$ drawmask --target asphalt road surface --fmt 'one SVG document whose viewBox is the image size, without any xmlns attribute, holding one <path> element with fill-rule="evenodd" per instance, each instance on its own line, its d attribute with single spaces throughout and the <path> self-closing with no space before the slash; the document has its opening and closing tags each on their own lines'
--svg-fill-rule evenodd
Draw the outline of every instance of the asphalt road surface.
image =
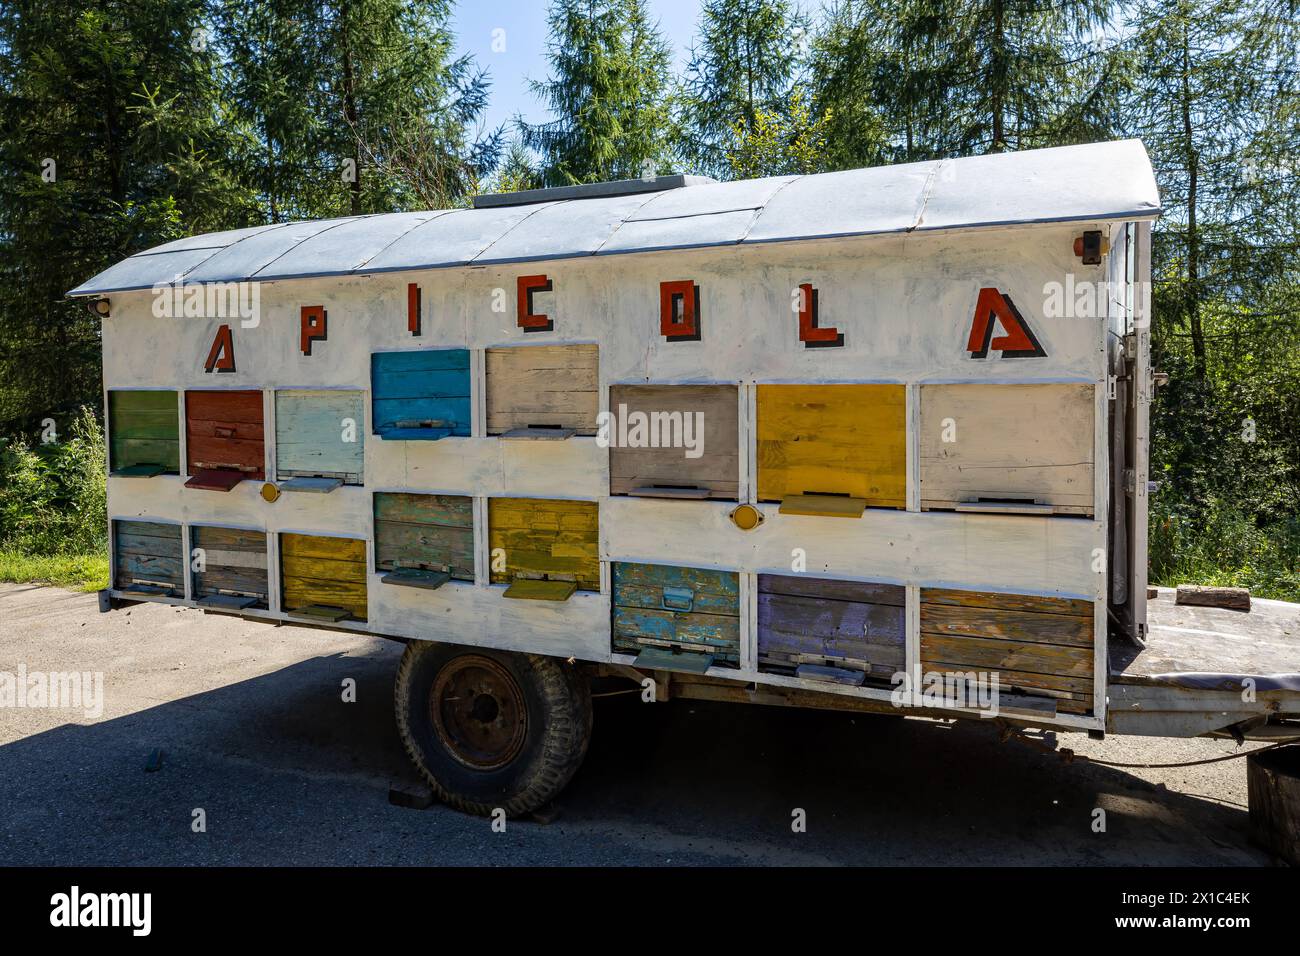
<svg viewBox="0 0 1300 956">
<path fill-rule="evenodd" d="M 0 865 L 350 864 L 499 865 L 609 864 L 1268 865 L 1271 859 L 1248 841 L 1244 759 L 1185 769 L 1128 771 L 1065 762 L 1015 742 L 999 743 L 992 726 L 682 701 L 643 705 L 636 694 L 597 699 L 591 752 L 547 822 L 510 821 L 504 832 L 440 805 L 418 811 L 389 804 L 389 785 L 418 783 L 393 728 L 391 686 L 401 645 L 366 637 L 257 623 L 154 604 L 98 614 L 96 596 L 32 586 L 0 585 L 0 672 L 103 672 L 103 714 L 52 708 L 0 708 Z M 1093 741 L 1081 734 L 1060 734 L 1059 744 L 1113 762 L 1172 762 L 1233 752 L 1232 742 L 1130 738 Z M 806 811 L 806 832 L 791 831 L 794 810 Z M 342 701 L 346 678 L 356 681 L 356 702 Z M 159 770 L 145 771 L 154 750 L 164 752 Z M 1104 810 L 1105 832 L 1094 832 L 1097 808 Z M 194 832 L 195 811 L 201 810 L 206 832 Z"/>
</svg>

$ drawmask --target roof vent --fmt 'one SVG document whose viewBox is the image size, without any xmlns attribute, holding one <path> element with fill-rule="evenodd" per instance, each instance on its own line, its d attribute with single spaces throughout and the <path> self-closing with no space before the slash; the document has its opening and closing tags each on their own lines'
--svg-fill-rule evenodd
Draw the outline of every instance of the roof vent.
<svg viewBox="0 0 1300 956">
<path fill-rule="evenodd" d="M 711 177 L 679 174 L 546 188 L 506 193 L 481 195 L 474 197 L 473 204 L 475 209 L 521 205 L 566 200 L 612 197 L 669 190 L 688 186 L 716 183 Z"/>
</svg>

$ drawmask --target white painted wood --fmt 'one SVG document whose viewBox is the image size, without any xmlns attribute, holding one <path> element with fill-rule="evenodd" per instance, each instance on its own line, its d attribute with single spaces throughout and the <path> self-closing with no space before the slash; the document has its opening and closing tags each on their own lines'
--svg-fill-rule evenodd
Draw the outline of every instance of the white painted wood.
<svg viewBox="0 0 1300 956">
<path fill-rule="evenodd" d="M 906 511 L 911 512 L 920 512 L 920 472 L 919 468 L 920 454 L 920 390 L 916 384 L 907 384 L 906 389 L 905 404 L 906 426 Z"/>
</svg>

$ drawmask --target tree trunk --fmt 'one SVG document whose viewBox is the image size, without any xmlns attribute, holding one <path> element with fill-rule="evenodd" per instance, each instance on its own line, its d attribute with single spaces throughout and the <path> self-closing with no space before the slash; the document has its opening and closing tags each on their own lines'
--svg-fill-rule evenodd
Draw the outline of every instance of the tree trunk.
<svg viewBox="0 0 1300 956">
<path fill-rule="evenodd" d="M 350 211 L 353 216 L 360 215 L 362 211 L 361 192 L 361 177 L 360 134 L 356 102 L 355 79 L 350 46 L 350 34 L 345 12 L 342 26 L 343 54 L 344 110 L 353 146 L 352 155 L 353 164 L 352 177 L 349 184 L 350 194 Z"/>
<path fill-rule="evenodd" d="M 1184 21 L 1182 32 L 1182 63 L 1181 116 L 1183 128 L 1185 162 L 1188 172 L 1188 209 L 1186 246 L 1187 260 L 1187 280 L 1184 290 L 1183 302 L 1192 344 L 1195 376 L 1196 380 L 1204 380 L 1207 372 L 1206 349 L 1200 309 L 1199 266 L 1199 238 L 1197 214 L 1199 158 L 1195 145 L 1191 114 L 1190 74 L 1191 70 L 1189 42 L 1186 23 Z"/>
<path fill-rule="evenodd" d="M 1002 152 L 1007 148 L 1004 125 L 1005 86 L 1007 77 L 1007 67 L 1005 41 L 1004 7 L 1003 0 L 993 0 L 993 33 L 990 57 L 990 81 L 992 124 L 992 139 L 988 152 Z"/>
</svg>

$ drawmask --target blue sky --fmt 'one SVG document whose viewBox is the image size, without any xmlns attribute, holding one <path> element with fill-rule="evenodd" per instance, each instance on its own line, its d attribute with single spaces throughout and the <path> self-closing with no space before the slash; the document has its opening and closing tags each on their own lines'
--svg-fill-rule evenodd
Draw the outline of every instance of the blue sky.
<svg viewBox="0 0 1300 956">
<path fill-rule="evenodd" d="M 547 111 L 528 90 L 528 80 L 544 80 L 548 74 L 546 54 L 548 0 L 456 0 L 452 26 L 457 35 L 460 52 L 471 53 L 480 64 L 489 70 L 492 82 L 491 100 L 484 125 L 490 129 L 520 114 L 531 123 L 548 119 Z M 699 0 L 649 0 L 649 7 L 659 20 L 660 30 L 673 49 L 679 71 L 684 66 L 698 20 Z M 493 52 L 493 30 L 504 30 L 505 52 Z"/>
</svg>

